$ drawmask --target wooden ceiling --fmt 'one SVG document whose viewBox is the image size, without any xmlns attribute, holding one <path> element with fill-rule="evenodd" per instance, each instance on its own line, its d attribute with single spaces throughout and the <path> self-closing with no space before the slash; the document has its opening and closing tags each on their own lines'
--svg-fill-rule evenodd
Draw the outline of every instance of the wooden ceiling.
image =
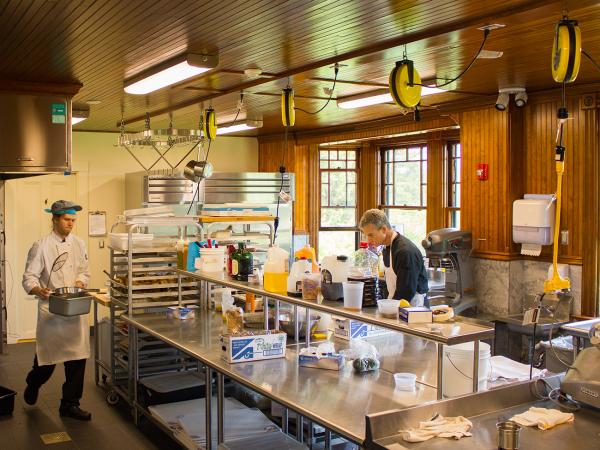
<svg viewBox="0 0 600 450">
<path fill-rule="evenodd" d="M 452 91 L 424 98 L 423 104 L 434 106 L 496 94 L 499 87 L 518 84 L 533 92 L 554 87 L 549 66 L 554 28 L 567 2 L 547 0 L 505 0 L 501 2 L 474 0 L 328 0 L 324 1 L 230 0 L 225 1 L 157 0 L 3 0 L 0 4 L 0 79 L 59 83 L 80 82 L 83 86 L 73 101 L 82 102 L 96 100 L 102 103 L 91 106 L 90 118 L 73 128 L 77 130 L 118 131 L 117 123 L 124 117 L 128 130 L 143 130 L 145 112 L 152 114 L 152 128 L 167 127 L 171 110 L 175 127 L 197 127 L 200 108 L 213 105 L 221 123 L 233 120 L 242 88 L 244 92 L 244 107 L 240 116 L 265 121 L 258 134 L 265 135 L 282 133 L 279 91 L 289 84 L 295 89 L 297 106 L 311 111 L 320 108 L 328 97 L 324 89 L 332 87 L 334 62 L 342 64 L 331 103 L 317 116 L 298 112 L 295 130 L 305 130 L 397 116 L 401 111 L 394 105 L 382 105 L 350 110 L 338 109 L 335 99 L 373 90 L 387 84 L 387 77 L 395 62 L 402 58 L 404 42 L 423 79 L 455 77 L 470 60 L 484 37 L 478 27 L 497 22 L 507 26 L 490 34 L 485 49 L 504 51 L 502 59 L 478 61 Z M 217 53 L 220 64 L 214 71 L 145 96 L 128 95 L 123 92 L 123 79 L 184 51 Z M 568 1 L 569 16 L 580 21 L 584 48 L 600 61 L 600 7 L 596 0 Z M 599 81 L 600 74 L 584 59 L 577 84 Z M 242 70 L 260 67 L 264 75 L 248 78 Z"/>
</svg>

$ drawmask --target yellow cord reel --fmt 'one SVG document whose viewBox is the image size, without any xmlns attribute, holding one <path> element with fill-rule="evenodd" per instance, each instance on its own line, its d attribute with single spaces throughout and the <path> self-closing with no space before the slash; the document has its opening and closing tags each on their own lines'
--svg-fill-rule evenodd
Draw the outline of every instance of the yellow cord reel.
<svg viewBox="0 0 600 450">
<path fill-rule="evenodd" d="M 203 133 L 206 138 L 211 140 L 215 138 L 217 133 L 216 115 L 213 108 L 209 108 L 209 109 L 205 111 L 203 125 L 202 129 Z"/>
<path fill-rule="evenodd" d="M 420 76 L 414 66 L 413 60 L 402 60 L 397 62 L 389 77 L 389 86 L 390 92 L 396 104 L 405 108 L 412 108 L 417 106 L 421 99 L 421 91 L 422 89 Z"/>
<path fill-rule="evenodd" d="M 287 127 L 295 125 L 295 114 L 294 93 L 292 89 L 288 87 L 282 91 L 281 102 L 281 107 L 282 121 L 283 125 Z"/>
<path fill-rule="evenodd" d="M 575 81 L 579 71 L 581 56 L 581 33 L 576 20 L 563 19 L 557 24 L 552 53 L 552 75 L 554 80 L 559 83 L 569 83 Z"/>
</svg>

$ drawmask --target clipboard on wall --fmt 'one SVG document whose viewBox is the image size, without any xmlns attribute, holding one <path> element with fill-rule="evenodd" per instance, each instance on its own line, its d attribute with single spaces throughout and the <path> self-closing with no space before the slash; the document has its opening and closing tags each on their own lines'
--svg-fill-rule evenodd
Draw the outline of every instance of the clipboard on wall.
<svg viewBox="0 0 600 450">
<path fill-rule="evenodd" d="M 97 237 L 106 236 L 107 232 L 106 227 L 106 211 L 90 211 L 88 218 L 88 235 L 91 237 Z"/>
</svg>

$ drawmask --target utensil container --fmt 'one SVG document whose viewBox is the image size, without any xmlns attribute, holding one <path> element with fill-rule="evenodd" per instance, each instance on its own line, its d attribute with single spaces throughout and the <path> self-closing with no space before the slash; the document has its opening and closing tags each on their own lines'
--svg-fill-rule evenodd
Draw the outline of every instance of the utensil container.
<svg viewBox="0 0 600 450">
<path fill-rule="evenodd" d="M 49 311 L 54 314 L 65 316 L 74 316 L 88 314 L 90 311 L 92 297 L 83 289 L 72 287 L 63 287 L 55 290 L 49 297 Z"/>
<path fill-rule="evenodd" d="M 513 421 L 504 421 L 497 424 L 498 436 L 498 449 L 505 450 L 517 450 L 519 447 L 519 437 L 521 426 Z"/>
</svg>

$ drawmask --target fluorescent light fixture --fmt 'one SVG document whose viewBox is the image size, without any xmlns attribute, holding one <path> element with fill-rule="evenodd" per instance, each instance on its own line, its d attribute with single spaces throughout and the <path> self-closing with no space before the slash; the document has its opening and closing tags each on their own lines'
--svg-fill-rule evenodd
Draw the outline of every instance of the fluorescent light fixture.
<svg viewBox="0 0 600 450">
<path fill-rule="evenodd" d="M 126 93 L 140 95 L 149 93 L 197 75 L 214 68 L 218 65 L 218 57 L 214 55 L 205 55 L 186 53 L 166 61 L 125 80 L 124 89 Z"/>
<path fill-rule="evenodd" d="M 338 99 L 337 106 L 344 109 L 348 109 L 357 108 L 379 104 L 388 103 L 393 103 L 393 99 L 388 90 L 377 90 L 379 91 L 374 91 L 364 94 Z M 436 87 L 422 86 L 422 90 L 421 95 L 424 96 L 431 95 L 447 91 Z"/>
<path fill-rule="evenodd" d="M 231 125 L 224 124 L 223 126 L 217 126 L 217 135 L 227 134 L 232 133 L 250 130 L 252 129 L 261 128 L 263 124 L 263 122 L 259 120 L 247 120 Z"/>
<path fill-rule="evenodd" d="M 478 59 L 497 59 L 503 56 L 503 52 L 501 51 L 495 51 L 482 49 L 480 52 L 477 56 Z"/>
<path fill-rule="evenodd" d="M 75 105 L 72 107 L 71 124 L 73 125 L 77 124 L 89 118 L 90 111 L 88 105 Z"/>
</svg>

